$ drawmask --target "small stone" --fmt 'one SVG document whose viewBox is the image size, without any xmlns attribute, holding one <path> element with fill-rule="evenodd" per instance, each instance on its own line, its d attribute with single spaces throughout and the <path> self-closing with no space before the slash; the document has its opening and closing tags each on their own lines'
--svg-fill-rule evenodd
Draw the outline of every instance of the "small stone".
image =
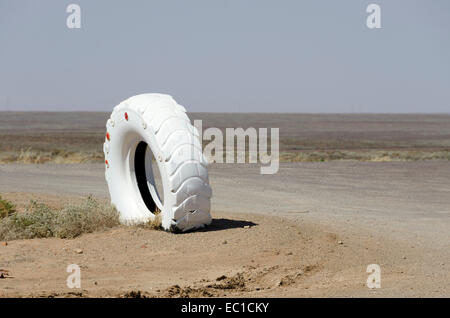
<svg viewBox="0 0 450 318">
<path fill-rule="evenodd" d="M 290 256 L 288 255 L 293 255 L 293 253 L 292 252 L 289 252 L 285 254 L 287 255 Z"/>
<path fill-rule="evenodd" d="M 76 252 L 74 253 L 81 254 L 83 253 L 83 250 L 79 248 L 78 248 L 74 250 Z"/>
<path fill-rule="evenodd" d="M 403 259 L 407 259 L 407 257 L 405 256 L 403 256 Z"/>
<path fill-rule="evenodd" d="M 343 241 L 339 240 L 337 243 L 340 245 L 344 244 L 343 243 Z"/>
<path fill-rule="evenodd" d="M 2 246 L 7 246 L 8 244 L 5 240 L 3 243 L 2 241 Z"/>
<path fill-rule="evenodd" d="M 245 225 L 244 228 L 247 229 L 251 227 L 249 225 Z"/>
<path fill-rule="evenodd" d="M 223 244 L 227 244 L 227 240 L 225 240 L 221 243 Z"/>
</svg>

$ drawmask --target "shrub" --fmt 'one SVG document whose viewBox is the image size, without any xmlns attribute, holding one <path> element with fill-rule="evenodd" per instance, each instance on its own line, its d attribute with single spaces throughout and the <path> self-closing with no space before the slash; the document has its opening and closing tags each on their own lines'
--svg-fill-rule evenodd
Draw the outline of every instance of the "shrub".
<svg viewBox="0 0 450 318">
<path fill-rule="evenodd" d="M 15 206 L 10 202 L 6 200 L 2 199 L 1 194 L 0 196 L 0 219 L 2 219 L 11 215 L 15 212 Z"/>
<path fill-rule="evenodd" d="M 0 240 L 6 240 L 40 238 L 54 237 L 63 238 L 73 238 L 85 233 L 90 233 L 99 230 L 110 228 L 119 225 L 119 215 L 115 209 L 108 205 L 99 204 L 95 199 L 89 196 L 81 204 L 73 205 L 68 205 L 60 210 L 53 210 L 44 204 L 32 201 L 27 209 L 27 213 L 16 213 L 4 218 L 0 220 Z"/>
</svg>

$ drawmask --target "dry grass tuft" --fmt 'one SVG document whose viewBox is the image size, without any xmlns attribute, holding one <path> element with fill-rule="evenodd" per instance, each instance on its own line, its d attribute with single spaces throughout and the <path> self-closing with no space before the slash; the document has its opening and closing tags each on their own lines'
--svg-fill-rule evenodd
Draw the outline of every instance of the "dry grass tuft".
<svg viewBox="0 0 450 318">
<path fill-rule="evenodd" d="M 162 224 L 161 211 L 157 208 L 156 207 L 156 211 L 152 212 L 155 214 L 155 218 L 152 220 L 147 222 L 147 223 L 140 225 L 141 226 L 146 229 L 155 230 L 162 230 Z"/>
<path fill-rule="evenodd" d="M 10 202 L 6 200 L 2 199 L 1 195 L 0 198 L 0 219 L 6 218 L 7 217 L 11 215 L 15 212 L 15 206 Z"/>
<path fill-rule="evenodd" d="M 119 225 L 119 214 L 115 209 L 108 205 L 101 204 L 89 195 L 81 204 L 73 205 L 68 205 L 60 210 L 53 210 L 45 204 L 39 203 L 32 201 L 27 209 L 26 213 L 15 213 L 0 220 L 0 240 L 6 240 L 25 239 L 54 237 L 63 238 L 73 238 L 85 233 L 90 233 L 99 230 L 111 228 Z"/>
</svg>

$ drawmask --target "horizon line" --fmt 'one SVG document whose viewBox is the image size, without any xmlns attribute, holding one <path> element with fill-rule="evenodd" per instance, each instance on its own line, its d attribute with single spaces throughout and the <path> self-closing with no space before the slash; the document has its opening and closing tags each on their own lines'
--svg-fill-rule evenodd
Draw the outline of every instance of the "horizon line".
<svg viewBox="0 0 450 318">
<path fill-rule="evenodd" d="M 323 115 L 450 115 L 450 111 L 448 112 L 258 112 L 226 112 L 204 111 L 187 111 L 187 113 L 197 113 L 220 114 L 300 114 Z M 113 111 L 87 110 L 0 110 L 0 113 L 110 113 Z"/>
</svg>

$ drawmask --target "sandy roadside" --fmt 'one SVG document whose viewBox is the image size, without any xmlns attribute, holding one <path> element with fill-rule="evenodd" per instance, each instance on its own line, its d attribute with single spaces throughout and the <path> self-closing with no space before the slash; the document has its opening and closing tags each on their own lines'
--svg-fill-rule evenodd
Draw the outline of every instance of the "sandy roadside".
<svg viewBox="0 0 450 318">
<path fill-rule="evenodd" d="M 214 224 L 206 231 L 178 235 L 135 227 L 120 227 L 109 231 L 87 234 L 75 239 L 41 239 L 10 241 L 7 246 L 1 246 L 1 266 L 9 270 L 9 276 L 1 281 L 0 296 L 5 297 L 113 297 L 134 295 L 138 292 L 147 297 L 218 297 L 235 296 L 239 297 L 264 296 L 277 297 L 340 296 L 384 296 L 395 295 L 402 289 L 402 296 L 429 295 L 441 295 L 445 290 L 435 282 L 415 275 L 415 260 L 420 259 L 421 249 L 408 250 L 408 246 L 379 238 L 356 236 L 341 237 L 329 228 L 303 222 L 297 222 L 278 217 L 253 214 L 241 214 L 221 213 L 216 210 Z M 380 262 L 383 269 L 383 289 L 370 291 L 365 284 L 367 278 L 366 265 Z M 72 290 L 66 287 L 66 267 L 70 264 L 80 265 L 82 273 L 82 288 Z M 422 290 L 416 289 L 418 279 L 422 285 Z M 399 257 L 399 251 L 408 256 Z"/>
</svg>

